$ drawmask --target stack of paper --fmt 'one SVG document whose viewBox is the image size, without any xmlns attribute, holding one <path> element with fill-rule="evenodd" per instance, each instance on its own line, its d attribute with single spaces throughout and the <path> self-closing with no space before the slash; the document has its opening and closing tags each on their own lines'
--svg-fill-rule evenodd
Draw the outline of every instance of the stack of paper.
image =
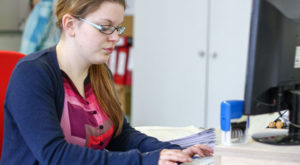
<svg viewBox="0 0 300 165">
<path fill-rule="evenodd" d="M 165 141 L 170 142 L 170 143 L 179 145 L 184 148 L 191 146 L 198 143 L 207 145 L 208 146 L 212 148 L 214 148 L 214 147 L 216 143 L 216 136 L 215 131 L 213 128 L 209 129 L 201 129 L 194 126 L 182 127 L 171 127 L 151 126 L 146 126 L 144 127 L 134 127 L 138 130 L 143 133 L 148 134 L 146 135 L 155 137 L 161 141 Z"/>
<path fill-rule="evenodd" d="M 216 138 L 215 129 L 211 128 L 210 128 L 188 136 L 181 138 L 168 141 L 169 142 L 173 144 L 175 144 L 179 145 L 183 148 L 185 148 L 189 147 L 198 143 L 206 145 L 212 148 L 214 148 L 214 147 L 216 143 Z"/>
</svg>

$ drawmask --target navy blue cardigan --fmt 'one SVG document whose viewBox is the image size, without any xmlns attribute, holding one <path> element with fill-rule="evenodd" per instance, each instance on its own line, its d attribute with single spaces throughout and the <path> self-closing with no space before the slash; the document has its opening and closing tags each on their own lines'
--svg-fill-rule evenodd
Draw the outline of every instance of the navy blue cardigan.
<svg viewBox="0 0 300 165">
<path fill-rule="evenodd" d="M 132 128 L 125 118 L 122 130 L 120 135 L 113 138 L 105 150 L 94 150 L 90 148 L 82 147 L 72 144 L 66 143 L 60 124 L 64 100 L 64 90 L 61 72 L 57 60 L 55 46 L 48 49 L 29 55 L 19 61 L 12 74 L 7 90 L 5 103 L 4 138 L 0 164 L 6 165 L 13 164 L 56 164 L 73 165 L 77 164 L 84 165 L 90 164 L 107 165 L 124 165 L 131 164 L 152 165 L 157 164 L 160 152 L 162 148 L 173 148 L 180 149 L 179 146 L 170 144 L 165 142 L 161 142 L 154 138 L 145 135 Z"/>
</svg>

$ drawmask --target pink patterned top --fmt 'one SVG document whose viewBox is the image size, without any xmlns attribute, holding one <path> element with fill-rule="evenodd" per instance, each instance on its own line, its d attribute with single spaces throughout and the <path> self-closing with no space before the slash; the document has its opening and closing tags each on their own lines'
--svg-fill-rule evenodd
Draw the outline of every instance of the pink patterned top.
<svg viewBox="0 0 300 165">
<path fill-rule="evenodd" d="M 112 122 L 106 113 L 99 106 L 95 95 L 91 86 L 89 76 L 85 79 L 84 84 L 84 88 L 85 98 L 80 95 L 77 89 L 67 74 L 62 71 L 64 88 L 65 93 L 64 102 L 63 112 L 61 122 L 60 124 L 62 129 L 65 136 L 65 140 L 69 143 L 76 144 L 80 146 L 90 147 L 94 149 L 103 149 L 107 146 L 110 141 L 113 134 L 113 127 Z"/>
</svg>

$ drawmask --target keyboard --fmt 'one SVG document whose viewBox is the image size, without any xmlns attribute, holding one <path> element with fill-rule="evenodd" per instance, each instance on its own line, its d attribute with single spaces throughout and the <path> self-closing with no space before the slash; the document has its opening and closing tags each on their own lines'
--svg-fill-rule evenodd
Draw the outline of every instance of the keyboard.
<svg viewBox="0 0 300 165">
<path fill-rule="evenodd" d="M 193 158 L 193 161 L 188 163 L 184 163 L 180 165 L 214 165 L 214 158 L 212 157 L 203 157 L 205 158 L 195 157 L 197 158 Z"/>
</svg>

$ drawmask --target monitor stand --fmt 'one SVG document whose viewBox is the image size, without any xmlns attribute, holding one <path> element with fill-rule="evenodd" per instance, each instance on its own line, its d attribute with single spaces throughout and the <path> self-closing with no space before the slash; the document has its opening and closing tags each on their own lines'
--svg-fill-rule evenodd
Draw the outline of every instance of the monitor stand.
<svg viewBox="0 0 300 165">
<path fill-rule="evenodd" d="M 287 101 L 289 109 L 289 120 L 293 123 L 299 125 L 297 126 L 290 124 L 289 126 L 289 130 L 287 131 L 274 131 L 257 134 L 254 134 L 252 137 L 255 141 L 268 144 L 279 145 L 300 145 L 300 126 L 299 128 L 300 122 L 300 91 L 296 90 L 292 90 L 294 91 L 288 91 L 287 94 Z"/>
</svg>

